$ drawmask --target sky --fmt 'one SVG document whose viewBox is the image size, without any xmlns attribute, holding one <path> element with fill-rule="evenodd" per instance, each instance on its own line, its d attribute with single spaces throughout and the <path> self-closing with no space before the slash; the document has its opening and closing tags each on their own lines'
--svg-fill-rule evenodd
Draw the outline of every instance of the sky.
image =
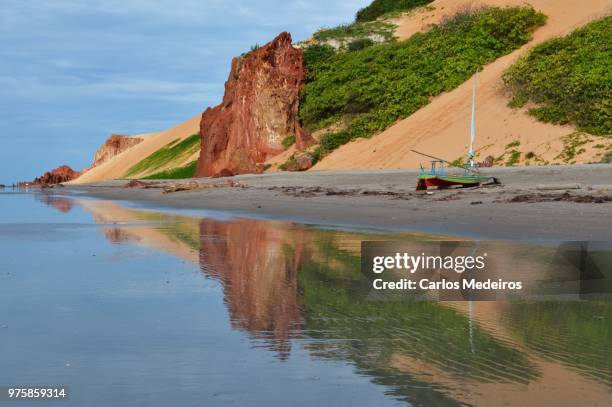
<svg viewBox="0 0 612 407">
<path fill-rule="evenodd" d="M 2 0 L 0 14 L 0 184 L 32 179 L 63 163 L 80 170 L 90 165 L 95 151 L 110 134 L 134 134 L 156 132 L 171 127 L 220 102 L 232 57 L 248 51 L 253 44 L 264 44 L 283 31 L 290 31 L 295 42 L 308 38 L 316 29 L 351 22 L 357 10 L 372 0 L 231 0 Z"/>
</svg>

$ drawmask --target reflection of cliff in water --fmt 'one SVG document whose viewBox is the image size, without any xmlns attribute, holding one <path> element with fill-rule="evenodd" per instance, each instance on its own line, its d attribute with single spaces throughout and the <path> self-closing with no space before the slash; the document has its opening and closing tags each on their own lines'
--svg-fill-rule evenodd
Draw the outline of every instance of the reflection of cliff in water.
<svg viewBox="0 0 612 407">
<path fill-rule="evenodd" d="M 50 206 L 54 208 L 63 213 L 67 213 L 71 211 L 75 205 L 75 201 L 72 199 L 63 197 L 50 193 L 45 192 L 41 192 L 34 195 L 37 200 L 45 205 Z"/>
<path fill-rule="evenodd" d="M 388 394 L 416 405 L 489 405 L 503 402 L 509 405 L 587 403 L 595 405 L 609 398 L 610 368 L 610 304 L 600 305 L 570 302 L 562 306 L 524 303 L 482 302 L 470 306 L 467 302 L 450 303 L 366 300 L 363 277 L 359 271 L 359 241 L 390 237 L 353 234 L 312 228 L 283 222 L 240 219 L 229 221 L 199 219 L 127 209 L 116 204 L 88 201 L 84 207 L 96 214 L 96 221 L 115 225 L 102 227 L 108 239 L 116 243 L 131 242 L 156 248 L 198 263 L 204 274 L 221 282 L 232 327 L 248 333 L 254 346 L 271 349 L 282 361 L 290 357 L 293 346 L 301 346 L 313 358 L 352 364 L 357 372 L 386 387 Z M 521 267 L 534 273 L 541 269 L 542 250 L 527 252 L 506 247 L 500 255 L 520 261 Z"/>
<path fill-rule="evenodd" d="M 234 327 L 249 331 L 254 338 L 263 340 L 283 358 L 289 357 L 290 339 L 299 334 L 305 347 L 314 358 L 352 362 L 360 373 L 373 378 L 373 382 L 390 387 L 390 393 L 413 404 L 448 405 L 459 404 L 439 386 L 393 365 L 399 356 L 437 366 L 457 376 L 485 382 L 522 385 L 537 379 L 539 372 L 524 352 L 498 339 L 477 326 L 471 327 L 467 317 L 457 310 L 432 302 L 372 302 L 365 300 L 362 275 L 359 271 L 359 258 L 349 250 L 340 249 L 343 239 L 336 240 L 334 232 L 316 230 L 287 224 L 252 220 L 229 222 L 203 220 L 200 225 L 201 234 L 200 265 L 205 273 L 222 281 L 228 308 Z"/>
<path fill-rule="evenodd" d="M 211 220 L 202 220 L 200 224 L 200 266 L 206 274 L 220 280 L 224 287 L 224 294 L 233 327 L 250 332 L 255 338 L 260 339 L 271 349 L 276 351 L 281 359 L 287 358 L 291 348 L 291 339 L 298 333 L 302 326 L 301 310 L 298 304 L 297 279 L 298 268 L 308 254 L 304 244 L 305 230 L 293 230 L 256 220 L 242 220 L 235 222 L 226 222 Z"/>
</svg>

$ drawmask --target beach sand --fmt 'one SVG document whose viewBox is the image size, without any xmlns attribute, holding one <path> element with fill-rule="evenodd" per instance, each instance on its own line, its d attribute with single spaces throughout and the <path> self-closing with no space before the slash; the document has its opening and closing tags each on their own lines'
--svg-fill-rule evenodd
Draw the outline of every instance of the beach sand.
<svg viewBox="0 0 612 407">
<path fill-rule="evenodd" d="M 158 182 L 147 181 L 145 187 L 125 188 L 126 181 L 117 180 L 55 189 L 68 192 L 76 189 L 91 196 L 108 199 L 137 201 L 148 206 L 158 207 L 220 210 L 229 211 L 239 216 L 281 219 L 305 223 L 346 227 L 409 231 L 499 239 L 515 239 L 606 240 L 610 238 L 612 227 L 612 165 L 597 165 L 497 168 L 483 169 L 483 172 L 500 178 L 503 186 L 445 190 L 415 191 L 417 170 L 372 170 L 287 173 L 236 176 L 232 178 L 178 180 Z M 163 187 L 175 187 L 180 184 L 191 190 L 164 194 Z"/>
</svg>

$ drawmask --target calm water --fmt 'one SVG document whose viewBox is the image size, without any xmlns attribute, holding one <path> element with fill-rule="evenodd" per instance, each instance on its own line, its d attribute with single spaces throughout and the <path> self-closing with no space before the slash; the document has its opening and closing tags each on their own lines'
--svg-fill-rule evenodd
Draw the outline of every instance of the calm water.
<svg viewBox="0 0 612 407">
<path fill-rule="evenodd" d="M 577 405 L 610 405 L 612 401 L 612 304 L 606 300 L 549 302 L 375 302 L 364 299 L 359 264 L 360 241 L 384 236 L 316 228 L 284 222 L 162 213 L 113 202 L 47 194 L 1 193 L 0 202 L 0 384 L 70 384 L 71 399 L 56 405 L 91 406 L 234 406 L 318 406 Z M 530 249 L 528 256 L 507 248 L 497 254 L 526 265 L 535 264 L 543 249 Z M 423 236 L 396 235 L 389 238 L 417 241 Z"/>
</svg>

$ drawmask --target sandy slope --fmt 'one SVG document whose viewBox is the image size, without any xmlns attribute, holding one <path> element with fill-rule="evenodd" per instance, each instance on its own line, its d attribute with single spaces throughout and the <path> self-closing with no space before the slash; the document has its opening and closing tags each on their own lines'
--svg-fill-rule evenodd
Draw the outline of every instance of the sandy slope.
<svg viewBox="0 0 612 407">
<path fill-rule="evenodd" d="M 199 114 L 186 121 L 170 129 L 154 134 L 146 135 L 144 141 L 129 149 L 103 164 L 88 171 L 76 180 L 71 182 L 73 184 L 79 184 L 121 178 L 129 168 L 170 142 L 178 138 L 183 139 L 199 131 L 201 115 Z M 172 167 L 179 167 L 197 158 L 197 154 L 195 154 L 180 162 L 174 162 Z M 142 176 L 149 174 L 136 174 Z"/>
<path fill-rule="evenodd" d="M 519 140 L 521 144 L 517 149 L 523 153 L 533 152 L 545 161 L 558 162 L 555 158 L 563 148 L 562 137 L 573 132 L 574 127 L 551 125 L 539 122 L 526 114 L 525 110 L 514 110 L 507 107 L 508 99 L 503 90 L 502 75 L 505 70 L 531 47 L 553 37 L 565 35 L 577 28 L 609 12 L 612 6 L 609 0 L 590 0 L 586 1 L 566 0 L 488 0 L 469 1 L 463 0 L 437 0 L 427 7 L 399 19 L 397 34 L 402 40 L 406 38 L 466 6 L 494 5 L 498 6 L 530 4 L 548 16 L 547 24 L 536 31 L 532 41 L 518 50 L 486 66 L 479 76 L 476 133 L 476 149 L 481 158 L 490 155 L 497 157 L 504 153 L 506 144 Z M 456 89 L 437 97 L 428 105 L 381 133 L 369 139 L 357 140 L 339 148 L 315 166 L 313 170 L 369 168 L 417 168 L 424 159 L 409 150 L 414 149 L 452 160 L 464 156 L 468 149 L 472 81 L 468 81 Z M 576 158 L 577 163 L 592 162 L 601 150 L 593 149 L 594 145 L 601 143 L 601 139 L 595 138 L 585 146 L 587 151 Z"/>
</svg>

